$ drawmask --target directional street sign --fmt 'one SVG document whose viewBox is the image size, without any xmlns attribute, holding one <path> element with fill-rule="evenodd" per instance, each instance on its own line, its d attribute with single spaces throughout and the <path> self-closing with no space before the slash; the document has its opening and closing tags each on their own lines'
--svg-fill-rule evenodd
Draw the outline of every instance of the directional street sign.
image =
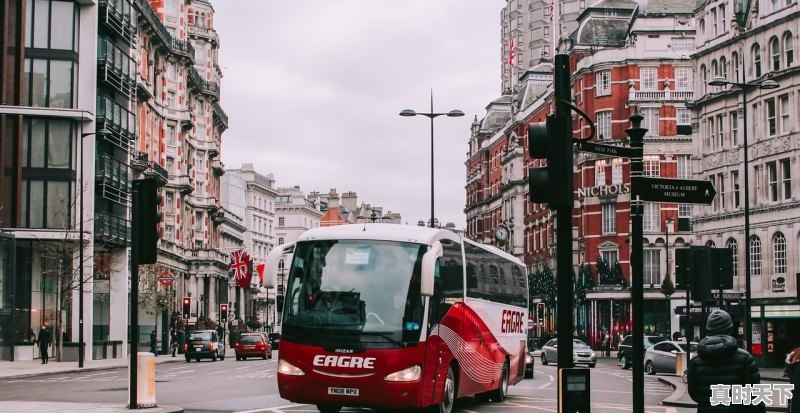
<svg viewBox="0 0 800 413">
<path fill-rule="evenodd" d="M 634 156 L 634 150 L 628 147 L 616 146 L 600 144 L 588 142 L 579 142 L 577 145 L 578 149 L 582 151 L 591 152 L 596 154 L 629 158 Z"/>
<path fill-rule="evenodd" d="M 641 199 L 645 201 L 696 204 L 711 204 L 716 194 L 716 191 L 710 181 L 674 179 L 643 177 L 634 177 L 632 180 L 634 197 L 637 193 Z"/>
</svg>

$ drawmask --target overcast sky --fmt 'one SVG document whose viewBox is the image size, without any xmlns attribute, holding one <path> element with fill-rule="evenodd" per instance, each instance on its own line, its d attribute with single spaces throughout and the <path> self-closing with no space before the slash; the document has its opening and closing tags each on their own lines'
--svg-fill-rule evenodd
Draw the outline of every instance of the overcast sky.
<svg viewBox="0 0 800 413">
<path fill-rule="evenodd" d="M 435 113 L 460 108 L 467 116 L 457 118 L 439 117 L 434 121 L 436 217 L 444 223 L 454 222 L 459 229 L 465 226 L 465 165 L 470 126 L 474 116 L 484 117 L 486 105 L 500 95 L 500 13 L 505 0 L 214 0 L 215 27 L 221 37 L 220 64 L 224 72 L 221 103 L 231 122 L 223 137 L 222 160 L 228 168 L 238 168 L 243 163 L 253 163 L 257 172 L 274 174 L 278 187 L 299 185 L 303 191 L 356 191 L 360 202 L 371 203 L 402 214 L 403 221 L 413 224 L 430 216 L 430 120 L 425 117 L 399 117 L 400 110 L 408 108 L 421 112 L 430 111 L 430 92 L 433 88 Z"/>
</svg>

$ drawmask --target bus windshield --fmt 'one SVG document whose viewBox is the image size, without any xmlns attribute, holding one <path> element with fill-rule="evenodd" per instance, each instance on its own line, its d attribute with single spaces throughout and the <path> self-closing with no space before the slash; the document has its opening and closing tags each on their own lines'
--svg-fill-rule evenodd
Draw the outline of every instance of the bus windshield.
<svg viewBox="0 0 800 413">
<path fill-rule="evenodd" d="M 284 339 L 308 343 L 348 342 L 381 347 L 399 345 L 419 341 L 423 316 L 423 302 L 419 291 L 421 260 L 426 249 L 424 245 L 402 242 L 347 240 L 300 241 L 295 249 L 287 285 L 282 335 Z"/>
</svg>

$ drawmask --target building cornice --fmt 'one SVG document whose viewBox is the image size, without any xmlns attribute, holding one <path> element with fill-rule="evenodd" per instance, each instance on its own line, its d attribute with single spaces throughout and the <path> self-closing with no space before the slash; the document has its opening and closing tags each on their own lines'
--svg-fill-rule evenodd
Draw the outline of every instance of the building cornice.
<svg viewBox="0 0 800 413">
<path fill-rule="evenodd" d="M 771 214 L 778 212 L 796 209 L 800 209 L 800 201 L 793 201 L 789 202 L 757 207 L 750 207 L 750 215 Z M 744 214 L 743 209 L 738 211 L 726 212 L 718 214 L 701 216 L 694 218 L 693 221 L 694 225 L 707 223 L 734 219 L 743 218 Z"/>
</svg>

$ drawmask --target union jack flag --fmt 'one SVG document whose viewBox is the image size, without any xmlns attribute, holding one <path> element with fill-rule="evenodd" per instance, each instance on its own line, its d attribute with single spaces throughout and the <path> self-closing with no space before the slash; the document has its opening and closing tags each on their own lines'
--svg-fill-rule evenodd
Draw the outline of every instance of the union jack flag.
<svg viewBox="0 0 800 413">
<path fill-rule="evenodd" d="M 232 253 L 231 271 L 233 271 L 237 285 L 245 287 L 249 285 L 251 276 L 251 265 L 252 261 L 247 252 L 243 251 L 236 251 Z"/>
</svg>

